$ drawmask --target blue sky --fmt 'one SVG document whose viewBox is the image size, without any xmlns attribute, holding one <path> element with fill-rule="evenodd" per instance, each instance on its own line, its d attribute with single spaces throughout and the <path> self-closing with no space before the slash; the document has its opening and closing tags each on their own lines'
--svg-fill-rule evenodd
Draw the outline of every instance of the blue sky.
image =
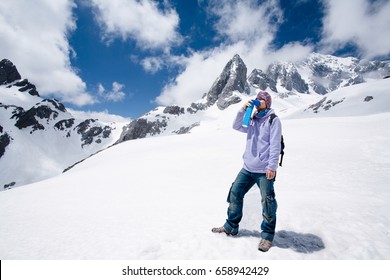
<svg viewBox="0 0 390 280">
<path fill-rule="evenodd" d="M 157 106 L 176 104 L 184 106 L 200 98 L 210 87 L 230 58 L 238 52 L 251 72 L 255 68 L 264 69 L 270 63 L 276 60 L 300 61 L 313 51 L 344 56 L 352 55 L 364 59 L 388 58 L 390 53 L 390 1 L 386 0 L 271 0 L 267 1 L 245 0 L 166 0 L 162 1 L 136 0 L 1 0 L 0 8 L 0 58 L 8 58 L 16 65 L 21 75 L 36 84 L 41 96 L 54 97 L 65 103 L 67 107 L 85 111 L 98 112 L 136 118 Z"/>
</svg>

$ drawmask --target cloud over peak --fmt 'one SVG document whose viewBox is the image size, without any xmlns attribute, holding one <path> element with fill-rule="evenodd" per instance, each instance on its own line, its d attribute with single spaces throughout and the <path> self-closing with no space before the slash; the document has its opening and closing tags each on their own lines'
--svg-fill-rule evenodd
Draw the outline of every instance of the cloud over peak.
<svg viewBox="0 0 390 280">
<path fill-rule="evenodd" d="M 76 26 L 75 20 L 73 16 L 73 10 L 76 6 L 74 1 L 62 0 L 55 1 L 47 0 L 38 0 L 33 2 L 26 0 L 13 1 L 11 0 L 2 0 L 0 3 L 0 35 L 1 57 L 10 59 L 17 67 L 22 77 L 26 77 L 38 87 L 40 94 L 45 95 L 52 95 L 66 102 L 71 102 L 77 105 L 93 104 L 95 101 L 93 97 L 86 92 L 86 85 L 76 72 L 72 67 L 70 61 L 70 54 L 72 50 L 69 44 L 67 36 L 75 30 Z"/>
</svg>

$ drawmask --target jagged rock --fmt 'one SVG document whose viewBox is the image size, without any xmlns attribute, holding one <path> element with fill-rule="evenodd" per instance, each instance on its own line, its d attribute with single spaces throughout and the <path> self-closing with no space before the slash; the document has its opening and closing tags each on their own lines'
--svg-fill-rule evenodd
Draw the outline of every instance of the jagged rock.
<svg viewBox="0 0 390 280">
<path fill-rule="evenodd" d="M 277 88 L 278 82 L 282 88 L 286 89 L 286 92 L 290 92 L 295 91 L 299 93 L 308 93 L 309 88 L 307 83 L 303 80 L 296 67 L 296 66 L 291 63 L 272 63 L 267 69 L 266 73 L 258 69 L 254 69 L 248 78 L 248 82 L 254 87 L 263 90 L 269 89 L 275 92 L 279 92 Z"/>
<path fill-rule="evenodd" d="M 327 77 L 331 72 L 332 74 L 332 68 L 331 68 L 328 66 L 321 63 L 320 64 L 314 63 L 311 68 L 312 68 L 313 74 L 313 76 L 317 77 L 321 77 L 322 78 Z"/>
<path fill-rule="evenodd" d="M 5 148 L 9 145 L 11 141 L 11 137 L 5 131 L 3 134 L 3 128 L 0 124 L 0 158 L 4 155 L 5 151 Z"/>
<path fill-rule="evenodd" d="M 11 189 L 11 187 L 12 187 L 17 183 L 13 181 L 13 182 L 6 184 L 3 186 L 4 190 Z"/>
<path fill-rule="evenodd" d="M 326 100 L 326 97 L 325 97 L 316 103 L 311 105 L 306 109 L 303 111 L 306 111 L 312 109 L 314 113 L 318 113 L 318 110 L 323 104 Z"/>
<path fill-rule="evenodd" d="M 104 126 L 103 128 L 100 126 L 90 126 L 93 124 L 98 120 L 91 119 L 87 119 L 76 126 L 74 129 L 77 133 L 81 135 L 81 140 L 82 142 L 81 147 L 83 147 L 92 143 L 93 142 L 95 138 L 100 137 L 94 141 L 97 142 L 95 143 L 100 143 L 99 138 L 107 138 L 111 133 L 111 128 L 108 126 Z"/>
<path fill-rule="evenodd" d="M 32 95 L 33 96 L 39 96 L 38 91 L 36 89 L 35 85 L 32 84 L 26 79 L 23 80 L 19 82 L 16 82 L 15 85 L 16 86 L 20 87 L 19 91 L 23 92 L 28 91 L 28 93 Z"/>
<path fill-rule="evenodd" d="M 45 128 L 37 119 L 37 117 L 41 119 L 46 119 L 46 122 L 48 122 L 47 120 L 51 118 L 55 119 L 58 115 L 59 113 L 56 111 L 52 110 L 49 106 L 45 105 L 38 105 L 40 106 L 35 106 L 26 111 L 22 109 L 18 112 L 14 114 L 13 114 L 12 118 L 16 118 L 17 120 L 15 124 L 15 126 L 19 128 L 20 129 L 26 128 L 30 126 L 33 128 L 32 132 L 36 130 L 44 130 Z"/>
<path fill-rule="evenodd" d="M 4 59 L 0 61 L 0 85 L 12 83 L 20 79 L 21 79 L 21 77 L 15 66 L 14 66 L 12 62 L 7 59 Z"/>
<path fill-rule="evenodd" d="M 218 108 L 221 110 L 223 110 L 229 107 L 230 105 L 235 104 L 241 102 L 241 97 L 233 95 L 232 96 L 228 96 L 223 98 L 220 98 L 217 103 Z"/>
<path fill-rule="evenodd" d="M 326 111 L 345 100 L 345 98 L 342 99 L 337 101 L 327 100 L 327 97 L 325 97 L 318 102 L 309 106 L 308 108 L 303 111 L 306 111 L 312 109 L 314 113 L 318 113 L 319 109 L 321 108 L 325 110 Z"/>
<path fill-rule="evenodd" d="M 166 107 L 163 111 L 163 113 L 169 114 L 176 115 L 184 114 L 184 108 L 177 106 L 170 106 Z"/>
<path fill-rule="evenodd" d="M 364 100 L 364 102 L 368 102 L 372 100 L 373 98 L 373 96 L 366 96 Z"/>
<path fill-rule="evenodd" d="M 190 130 L 191 130 L 195 127 L 200 125 L 200 122 L 197 122 L 187 127 L 182 127 L 178 130 L 173 131 L 173 133 L 178 134 L 185 134 L 190 132 Z"/>
<path fill-rule="evenodd" d="M 364 78 L 360 75 L 357 76 L 349 79 L 349 80 L 345 86 L 348 86 L 357 84 L 364 83 Z"/>
<path fill-rule="evenodd" d="M 33 130 L 32 129 L 31 133 L 37 130 L 44 130 L 45 128 L 39 121 L 37 118 L 44 120 L 48 124 L 50 119 L 56 119 L 60 113 L 56 110 L 63 112 L 67 112 L 63 104 L 54 99 L 44 99 L 33 107 L 26 111 L 22 107 L 17 107 L 14 111 L 12 117 L 16 119 L 15 126 L 21 129 L 26 128 L 31 126 Z M 50 105 L 54 106 L 53 110 Z"/>
<path fill-rule="evenodd" d="M 207 104 L 199 103 L 192 103 L 191 106 L 186 109 L 188 113 L 194 114 L 200 110 L 204 110 L 208 107 Z"/>
<path fill-rule="evenodd" d="M 56 109 L 62 112 L 66 112 L 65 106 L 57 100 L 55 99 L 45 99 L 41 101 L 43 102 L 41 103 L 47 102 L 52 104 L 55 108 Z"/>
<path fill-rule="evenodd" d="M 124 128 L 124 130 L 121 135 L 119 140 L 116 142 L 118 143 L 129 140 L 132 140 L 141 138 L 145 138 L 148 134 L 153 135 L 161 133 L 163 128 L 167 126 L 167 124 L 166 120 L 161 120 L 163 121 L 158 120 L 154 121 L 149 121 L 143 118 L 140 118 L 133 121 L 128 125 Z"/>
<path fill-rule="evenodd" d="M 336 101 L 328 100 L 327 102 L 323 107 L 323 109 L 327 111 L 328 110 L 332 107 L 344 101 L 346 99 L 344 98 L 338 101 Z"/>
<path fill-rule="evenodd" d="M 312 87 L 314 91 L 315 92 L 319 94 L 324 95 L 328 92 L 326 88 L 320 84 L 312 83 Z"/>
<path fill-rule="evenodd" d="M 39 96 L 39 94 L 37 90 L 36 89 L 35 85 L 31 84 L 27 79 L 24 79 L 20 81 L 21 77 L 15 65 L 10 61 L 6 59 L 3 59 L 0 63 L 0 85 L 14 83 L 14 85 L 9 85 L 11 86 L 15 86 L 20 87 L 18 91 L 24 92 L 26 91 L 33 96 Z"/>
<path fill-rule="evenodd" d="M 55 129 L 56 127 L 57 129 L 62 131 L 66 129 L 71 128 L 74 124 L 75 119 L 73 118 L 69 119 L 65 119 L 58 122 L 54 125 Z"/>
<path fill-rule="evenodd" d="M 241 93 L 250 94 L 250 89 L 246 78 L 247 72 L 247 67 L 238 54 L 236 54 L 226 65 L 220 75 L 213 84 L 206 96 L 207 100 L 207 105 L 210 106 L 216 103 L 219 109 L 223 110 L 232 104 L 239 103 L 242 99 L 237 96 L 233 96 L 235 90 Z"/>
<path fill-rule="evenodd" d="M 272 80 L 268 75 L 261 70 L 259 69 L 254 69 L 248 78 L 248 81 L 253 87 L 258 88 L 264 91 L 269 87 L 272 91 L 277 92 L 276 83 L 276 81 Z"/>
</svg>

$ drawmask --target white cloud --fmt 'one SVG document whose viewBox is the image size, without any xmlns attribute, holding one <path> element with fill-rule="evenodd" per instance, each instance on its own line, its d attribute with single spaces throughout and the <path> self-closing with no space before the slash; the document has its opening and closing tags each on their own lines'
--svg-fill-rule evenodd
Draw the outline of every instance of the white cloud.
<svg viewBox="0 0 390 280">
<path fill-rule="evenodd" d="M 126 94 L 122 91 L 124 87 L 124 85 L 119 83 L 115 81 L 115 82 L 112 83 L 112 87 L 111 91 L 106 91 L 103 85 L 102 84 L 98 84 L 98 91 L 99 95 L 103 97 L 105 100 L 110 101 L 116 102 L 121 101 L 126 97 Z"/>
<path fill-rule="evenodd" d="M 166 6 L 162 9 L 159 8 L 156 2 L 149 0 L 132 1 L 122 0 L 88 0 L 95 11 L 96 19 L 101 27 L 103 32 L 103 39 L 109 41 L 118 37 L 123 40 L 132 39 L 136 41 L 138 46 L 143 49 L 169 49 L 171 45 L 177 44 L 181 41 L 181 37 L 176 30 L 178 28 L 179 18 L 175 10 Z"/>
<path fill-rule="evenodd" d="M 159 57 L 148 57 L 143 59 L 142 58 L 141 65 L 145 71 L 153 74 L 157 72 L 162 69 L 164 65 L 164 61 Z"/>
<path fill-rule="evenodd" d="M 23 78 L 27 78 L 37 86 L 39 93 L 43 96 L 53 96 L 65 102 L 69 102 L 78 105 L 93 104 L 95 101 L 93 97 L 86 92 L 86 85 L 71 66 L 69 56 L 75 54 L 69 45 L 67 37 L 76 27 L 75 20 L 72 15 L 72 11 L 75 6 L 74 1 L 68 0 L 38 0 L 34 1 L 24 0 L 12 1 L 14 0 L 2 0 L 0 3 L 0 57 L 9 59 L 15 64 Z"/>
<path fill-rule="evenodd" d="M 104 86 L 100 83 L 98 85 L 98 91 L 99 95 L 103 95 L 105 91 L 105 90 Z"/>
<path fill-rule="evenodd" d="M 279 7 L 279 2 L 275 0 L 265 1 L 262 5 L 258 6 L 258 1 L 252 0 L 243 0 L 237 1 L 233 0 L 229 0 L 222 2 L 218 0 L 211 0 L 209 3 L 209 11 L 219 18 L 215 25 L 216 31 L 222 36 L 226 36 L 230 41 L 235 42 L 242 40 L 246 41 L 255 40 L 274 32 L 279 24 L 282 22 L 282 12 Z"/>
<path fill-rule="evenodd" d="M 341 1 L 331 0 L 324 0 L 326 14 L 323 21 L 323 38 L 322 42 L 323 48 L 323 52 L 332 52 L 350 44 L 354 44 L 365 58 L 373 58 L 377 56 L 385 56 L 390 54 L 390 1 L 382 0 L 373 2 L 368 0 L 345 0 Z"/>
<path fill-rule="evenodd" d="M 244 0 L 240 1 L 220 1 L 214 0 L 208 2 L 212 5 L 208 11 L 218 18 L 215 27 L 220 36 L 227 38 L 227 43 L 221 45 L 209 50 L 193 52 L 187 57 L 182 57 L 178 60 L 184 65 L 184 70 L 172 81 L 166 85 L 161 94 L 154 100 L 161 105 L 167 105 L 176 104 L 185 106 L 201 98 L 204 93 L 208 92 L 214 81 L 219 76 L 227 62 L 236 54 L 240 55 L 247 67 L 248 75 L 255 68 L 265 69 L 271 63 L 278 60 L 284 59 L 289 61 L 300 60 L 306 57 L 312 51 L 313 47 L 309 45 L 303 45 L 299 43 L 291 43 L 278 50 L 272 49 L 272 43 L 278 26 L 283 20 L 280 9 L 276 2 L 272 1 L 267 1 L 261 5 L 255 5 L 255 1 Z"/>
<path fill-rule="evenodd" d="M 128 123 L 132 120 L 130 118 L 126 118 L 118 115 L 112 114 L 110 114 L 108 110 L 100 111 L 101 112 L 93 111 L 81 111 L 68 108 L 67 107 L 67 111 L 68 111 L 77 119 L 83 120 L 88 119 L 97 119 L 100 121 L 107 123 L 113 122 L 120 123 Z"/>
</svg>

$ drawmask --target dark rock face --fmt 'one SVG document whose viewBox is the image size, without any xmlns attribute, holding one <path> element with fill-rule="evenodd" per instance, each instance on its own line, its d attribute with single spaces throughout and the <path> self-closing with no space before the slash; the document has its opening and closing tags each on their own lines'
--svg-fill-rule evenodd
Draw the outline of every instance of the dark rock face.
<svg viewBox="0 0 390 280">
<path fill-rule="evenodd" d="M 144 138 L 149 134 L 153 136 L 154 135 L 161 133 L 167 125 L 167 122 L 164 120 L 149 121 L 143 118 L 140 118 L 133 121 L 128 125 L 125 127 L 120 138 L 117 142 L 118 143 L 129 140 L 139 139 L 140 138 Z"/>
<path fill-rule="evenodd" d="M 338 104 L 344 101 L 346 99 L 344 98 L 340 99 L 342 100 L 333 101 L 329 99 L 328 101 L 326 96 L 317 103 L 311 105 L 306 109 L 303 111 L 312 110 L 313 110 L 314 113 L 318 113 L 319 110 L 322 109 L 326 111 L 327 111 Z"/>
<path fill-rule="evenodd" d="M 15 65 L 10 61 L 6 59 L 3 59 L 0 63 L 0 85 L 10 84 L 15 83 L 11 86 L 14 86 L 19 87 L 19 91 L 23 92 L 27 91 L 30 94 L 34 96 L 39 96 L 38 92 L 36 89 L 35 85 L 31 84 L 27 79 L 21 80 L 20 81 L 21 77 Z"/>
<path fill-rule="evenodd" d="M 65 119 L 58 122 L 53 126 L 58 130 L 64 131 L 63 130 L 71 128 L 74 124 L 75 119 L 73 118 L 69 119 Z"/>
<path fill-rule="evenodd" d="M 259 69 L 254 69 L 248 78 L 248 82 L 253 86 L 256 86 L 263 91 L 267 89 L 267 87 L 268 87 L 275 92 L 277 92 L 276 85 L 276 81 L 272 80 L 268 75 L 261 70 Z"/>
<path fill-rule="evenodd" d="M 236 54 L 226 65 L 220 75 L 216 80 L 209 91 L 206 96 L 207 100 L 207 105 L 210 106 L 216 103 L 219 109 L 223 110 L 233 104 L 240 102 L 241 98 L 233 95 L 234 91 L 237 91 L 241 93 L 249 94 L 250 90 L 249 85 L 246 78 L 247 74 L 247 68 L 245 64 L 242 60 L 239 55 Z"/>
<path fill-rule="evenodd" d="M 14 182 L 9 183 L 4 185 L 3 188 L 5 190 L 11 189 L 16 183 L 17 182 L 12 181 Z"/>
<path fill-rule="evenodd" d="M 14 66 L 12 62 L 6 59 L 4 59 L 0 61 L 0 85 L 12 83 L 20 79 L 21 79 L 21 77 L 15 66 Z"/>
<path fill-rule="evenodd" d="M 62 112 L 66 112 L 65 106 L 57 100 L 55 99 L 45 99 L 41 101 L 43 102 L 42 103 L 48 102 L 48 103 L 52 104 L 55 108 L 56 109 Z"/>
<path fill-rule="evenodd" d="M 26 128 L 31 126 L 34 129 L 30 132 L 37 130 L 44 130 L 45 128 L 37 119 L 45 120 L 47 124 L 49 119 L 56 119 L 59 114 L 56 110 L 54 110 L 49 106 L 45 104 L 48 101 L 42 101 L 35 106 L 26 111 L 22 108 L 18 108 L 14 113 L 12 117 L 16 119 L 15 126 L 21 129 Z"/>
<path fill-rule="evenodd" d="M 16 86 L 20 87 L 19 91 L 24 92 L 26 91 L 33 96 L 39 96 L 38 91 L 36 89 L 35 85 L 31 84 L 27 79 L 25 79 L 19 82 L 15 83 L 15 87 Z"/>
<path fill-rule="evenodd" d="M 0 124 L 0 158 L 4 155 L 5 151 L 5 149 L 11 142 L 11 137 L 7 134 L 9 133 L 3 132 L 3 128 Z"/>
<path fill-rule="evenodd" d="M 195 123 L 194 123 L 191 125 L 187 127 L 182 127 L 178 130 L 172 132 L 174 133 L 179 134 L 184 134 L 188 133 L 195 127 L 201 125 L 199 124 L 201 123 L 197 122 Z"/>
<path fill-rule="evenodd" d="M 204 110 L 208 107 L 206 104 L 200 103 L 192 103 L 191 106 L 186 109 L 190 114 L 194 114 L 199 111 Z"/>
<path fill-rule="evenodd" d="M 111 128 L 108 126 L 100 127 L 102 126 L 93 126 L 93 124 L 97 121 L 93 119 L 87 119 L 76 126 L 74 129 L 77 133 L 81 135 L 82 146 L 91 144 L 95 140 L 96 144 L 101 142 L 101 138 L 107 138 L 110 136 L 111 132 Z M 94 139 L 97 138 L 96 140 Z"/>
<path fill-rule="evenodd" d="M 364 102 L 368 102 L 372 100 L 373 98 L 374 100 L 373 96 L 367 96 L 364 98 Z"/>
<path fill-rule="evenodd" d="M 275 63 L 270 65 L 265 74 L 262 70 L 254 69 L 248 78 L 248 82 L 253 86 L 262 90 L 266 90 L 268 88 L 275 92 L 278 92 L 277 86 L 278 82 L 285 89 L 290 92 L 294 90 L 299 93 L 308 93 L 309 88 L 307 83 L 303 79 L 299 73 L 296 67 L 291 63 L 286 64 L 280 63 Z"/>
<path fill-rule="evenodd" d="M 177 106 L 169 106 L 164 109 L 163 113 L 168 114 L 177 115 L 184 114 L 184 111 L 185 109 L 181 107 Z"/>
</svg>

